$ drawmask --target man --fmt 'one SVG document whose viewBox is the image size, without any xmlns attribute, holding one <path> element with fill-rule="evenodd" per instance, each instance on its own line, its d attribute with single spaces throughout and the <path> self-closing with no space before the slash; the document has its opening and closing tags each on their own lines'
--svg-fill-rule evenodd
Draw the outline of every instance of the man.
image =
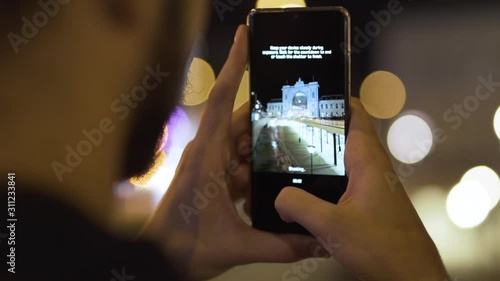
<svg viewBox="0 0 500 281">
<path fill-rule="evenodd" d="M 436 249 L 398 181 L 387 182 L 382 174 L 393 171 L 388 157 L 371 126 L 369 118 L 358 100 L 353 98 L 351 125 L 345 158 L 350 184 L 338 205 L 331 204 L 293 187 L 286 187 L 276 199 L 276 208 L 285 221 L 301 223 L 314 236 L 278 235 L 255 230 L 241 221 L 235 211 L 233 200 L 244 195 L 248 189 L 249 170 L 248 163 L 248 110 L 245 106 L 233 115 L 232 110 L 236 93 L 247 63 L 248 32 L 245 26 L 239 27 L 227 61 L 212 91 L 196 137 L 186 149 L 170 188 L 138 239 L 134 241 L 121 240 L 103 231 L 109 223 L 113 181 L 145 173 L 154 158 L 157 141 L 178 97 L 192 44 L 205 23 L 209 1 L 146 0 L 142 1 L 63 0 L 31 1 L 1 1 L 2 34 L 7 34 L 2 43 L 0 57 L 2 98 L 0 171 L 4 177 L 15 172 L 16 201 L 14 219 L 15 245 L 1 244 L 2 253 L 8 252 L 7 267 L 0 272 L 3 280 L 204 280 L 218 275 L 236 265 L 258 262 L 291 262 L 320 253 L 323 248 L 362 280 L 447 280 L 447 274 Z M 209 191 L 211 200 L 204 208 L 193 208 L 195 193 Z"/>
</svg>

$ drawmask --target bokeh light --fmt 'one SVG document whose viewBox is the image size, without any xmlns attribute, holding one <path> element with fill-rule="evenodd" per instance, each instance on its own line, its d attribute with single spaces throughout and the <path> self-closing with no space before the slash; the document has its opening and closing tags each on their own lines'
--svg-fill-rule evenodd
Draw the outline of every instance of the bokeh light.
<svg viewBox="0 0 500 281">
<path fill-rule="evenodd" d="M 494 129 L 497 136 L 500 140 L 500 107 L 499 107 L 496 112 L 496 113 L 494 117 Z"/>
<path fill-rule="evenodd" d="M 406 100 L 406 90 L 404 85 L 400 78 L 391 72 L 383 71 L 376 71 L 366 77 L 361 86 L 360 93 L 360 99 L 368 113 L 374 117 L 382 119 L 388 119 L 397 115 L 402 109 Z"/>
<path fill-rule="evenodd" d="M 158 151 L 160 152 L 156 153 L 155 158 L 153 164 L 145 174 L 135 177 L 130 178 L 130 183 L 131 183 L 135 186 L 143 188 L 150 188 L 149 181 L 155 177 L 155 175 L 159 172 L 160 166 L 161 168 L 164 164 L 166 160 L 166 153 L 162 151 Z"/>
<path fill-rule="evenodd" d="M 146 174 L 138 177 L 131 178 L 130 181 L 134 186 L 151 190 L 154 194 L 156 202 L 163 196 L 173 178 L 176 169 L 184 149 L 196 133 L 196 129 L 192 124 L 190 118 L 179 105 L 171 115 L 168 123 L 165 128 L 163 136 L 157 146 L 159 149 L 156 154 L 155 160 L 153 164 Z"/>
<path fill-rule="evenodd" d="M 446 204 L 447 192 L 439 186 L 435 185 L 427 185 L 414 190 L 410 197 L 414 205 L 417 212 L 430 236 L 431 236 L 440 250 L 446 250 L 455 245 L 450 245 L 450 235 L 452 234 L 453 228 L 451 223 L 448 218 L 446 210 Z"/>
<path fill-rule="evenodd" d="M 447 209 L 448 215 L 454 224 L 462 228 L 471 228 L 477 226 L 483 222 L 488 215 L 490 209 L 489 206 L 489 197 L 487 191 L 478 183 L 474 181 L 462 181 L 453 187 L 448 196 L 447 201 Z"/>
<path fill-rule="evenodd" d="M 305 7 L 306 5 L 305 1 L 303 0 L 258 0 L 256 6 L 258 8 L 275 8 L 279 7 L 283 8 L 296 7 Z"/>
<path fill-rule="evenodd" d="M 390 127 L 387 137 L 388 146 L 391 153 L 396 159 L 404 163 L 411 164 L 419 162 L 427 156 L 432 148 L 433 140 L 432 132 L 428 124 L 424 120 L 417 116 L 413 115 L 406 115 L 397 119 Z"/>
<path fill-rule="evenodd" d="M 486 166 L 479 166 L 471 169 L 466 172 L 462 177 L 461 181 L 473 181 L 478 183 L 487 191 L 489 199 L 489 210 L 493 209 L 497 204 L 500 198 L 500 179 L 496 172 L 490 168 Z"/>
<path fill-rule="evenodd" d="M 192 62 L 189 69 L 185 83 L 183 104 L 189 106 L 193 106 L 198 105 L 205 102 L 208 98 L 210 92 L 215 82 L 215 74 L 210 64 L 202 59 L 195 57 Z"/>
</svg>

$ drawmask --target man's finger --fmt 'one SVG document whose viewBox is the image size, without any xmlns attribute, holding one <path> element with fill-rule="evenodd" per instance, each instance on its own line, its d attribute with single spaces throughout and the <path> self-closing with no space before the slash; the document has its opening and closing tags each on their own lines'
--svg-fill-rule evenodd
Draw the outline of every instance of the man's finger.
<svg viewBox="0 0 500 281">
<path fill-rule="evenodd" d="M 238 200 L 242 198 L 250 198 L 250 191 L 251 169 L 248 164 L 240 164 L 238 168 L 231 178 L 231 183 L 230 194 L 233 201 Z"/>
<path fill-rule="evenodd" d="M 373 127 L 369 116 L 360 100 L 358 98 L 352 97 L 351 100 L 351 119 L 350 130 L 352 129 L 356 131 L 362 131 L 368 135 L 376 137 L 376 133 Z"/>
<path fill-rule="evenodd" d="M 242 249 L 239 249 L 240 253 L 245 253 L 241 262 L 244 264 L 258 262 L 275 262 L 286 263 L 295 261 L 310 257 L 327 258 L 330 256 L 317 241 L 314 237 L 304 235 L 290 234 L 282 234 L 280 235 L 248 228 L 247 232 L 241 245 Z"/>
<path fill-rule="evenodd" d="M 248 31 L 246 26 L 240 25 L 236 33 L 235 39 L 228 58 L 219 75 L 216 82 L 211 91 L 202 120 L 200 124 L 200 133 L 217 137 L 220 135 L 216 132 L 228 132 L 231 124 L 231 118 L 233 111 L 234 103 L 248 60 Z M 229 137 L 223 134 L 222 137 Z"/>
<path fill-rule="evenodd" d="M 293 187 L 286 187 L 279 194 L 275 201 L 275 207 L 282 219 L 287 222 L 295 222 L 303 226 L 315 236 L 318 237 L 325 237 L 330 234 L 335 235 L 335 231 L 343 226 L 343 218 L 338 210 L 338 206 L 323 200 L 301 189 Z"/>
<path fill-rule="evenodd" d="M 249 133 L 250 131 L 250 106 L 249 102 L 246 102 L 233 113 L 232 120 L 232 131 L 231 131 L 233 139 L 237 140 L 236 139 L 245 133 Z"/>
<path fill-rule="evenodd" d="M 232 159 L 238 159 L 243 163 L 251 163 L 251 152 L 252 154 L 251 145 L 250 118 L 250 113 L 249 104 L 245 103 L 244 105 L 234 112 L 232 117 L 231 132 L 231 143 L 232 141 L 231 149 Z"/>
<path fill-rule="evenodd" d="M 353 172 L 362 172 L 372 165 L 389 165 L 390 168 L 390 161 L 385 150 L 380 142 L 377 134 L 373 127 L 372 122 L 368 114 L 359 99 L 355 98 L 351 98 L 351 115 L 345 155 L 345 162 L 346 172 L 349 178 L 353 178 Z"/>
</svg>

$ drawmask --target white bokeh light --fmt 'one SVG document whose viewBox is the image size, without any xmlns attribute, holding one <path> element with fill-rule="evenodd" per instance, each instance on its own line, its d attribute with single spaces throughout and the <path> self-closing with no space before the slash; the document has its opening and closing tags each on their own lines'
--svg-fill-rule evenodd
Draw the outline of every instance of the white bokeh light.
<svg viewBox="0 0 500 281">
<path fill-rule="evenodd" d="M 279 7 L 283 8 L 300 7 L 305 7 L 306 5 L 305 1 L 303 0 L 258 0 L 256 6 L 256 8 L 275 8 Z"/>
<path fill-rule="evenodd" d="M 411 164 L 419 162 L 427 156 L 432 148 L 433 140 L 433 134 L 428 124 L 424 120 L 417 116 L 413 115 L 406 115 L 397 119 L 390 127 L 387 137 L 388 146 L 390 151 L 395 158 L 404 163 Z"/>
<path fill-rule="evenodd" d="M 441 250 L 446 250 L 447 254 L 450 249 L 451 251 L 454 244 L 450 242 L 450 236 L 453 230 L 452 225 L 448 218 L 446 210 L 446 204 L 447 192 L 439 186 L 429 185 L 417 189 L 410 194 L 410 198 L 424 225 L 429 234 Z"/>
<path fill-rule="evenodd" d="M 479 166 L 471 169 L 466 172 L 463 177 L 461 181 L 473 181 L 478 183 L 487 191 L 489 199 L 490 204 L 489 205 L 490 210 L 494 208 L 497 204 L 500 198 L 500 179 L 496 172 L 490 168 L 486 166 Z"/>
<path fill-rule="evenodd" d="M 453 223 L 462 228 L 471 228 L 479 225 L 485 220 L 489 213 L 489 197 L 487 191 L 478 183 L 474 181 L 462 181 L 453 187 L 448 196 L 446 205 L 448 214 Z"/>
<path fill-rule="evenodd" d="M 496 112 L 496 113 L 494 117 L 494 129 L 497 136 L 500 140 L 500 107 L 499 107 Z"/>
</svg>

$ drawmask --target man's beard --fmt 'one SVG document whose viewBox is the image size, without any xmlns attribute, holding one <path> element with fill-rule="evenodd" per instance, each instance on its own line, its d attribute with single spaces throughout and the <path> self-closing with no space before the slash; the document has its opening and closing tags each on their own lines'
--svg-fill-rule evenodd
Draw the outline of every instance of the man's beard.
<svg viewBox="0 0 500 281">
<path fill-rule="evenodd" d="M 160 68 L 162 72 L 168 72 L 169 74 L 157 88 L 148 92 L 147 98 L 142 102 L 138 106 L 131 115 L 132 118 L 128 137 L 125 149 L 125 161 L 122 169 L 123 173 L 122 179 L 134 177 L 139 177 L 147 173 L 153 164 L 157 155 L 159 146 L 164 134 L 164 129 L 170 116 L 175 109 L 177 105 L 184 86 L 184 60 L 180 67 L 179 64 L 160 64 Z M 161 65 L 170 66 L 172 70 L 162 69 Z M 150 65 L 154 69 L 157 65 Z"/>
<path fill-rule="evenodd" d="M 150 67 L 155 69 L 158 64 L 161 71 L 170 73 L 158 87 L 148 92 L 147 98 L 141 102 L 131 115 L 132 120 L 130 126 L 129 134 L 124 152 L 125 154 L 122 170 L 122 179 L 126 179 L 143 175 L 151 168 L 157 155 L 157 148 L 162 138 L 165 125 L 178 103 L 184 85 L 186 62 L 192 46 L 182 44 L 187 41 L 183 32 L 185 28 L 181 23 L 186 21 L 182 19 L 182 13 L 175 14 L 171 12 L 169 16 L 165 18 L 164 32 L 159 33 L 156 53 L 153 53 L 158 60 L 151 62 Z M 171 3 L 170 11 L 180 11 L 182 1 L 167 1 Z M 166 38 L 172 40 L 168 43 Z"/>
</svg>

